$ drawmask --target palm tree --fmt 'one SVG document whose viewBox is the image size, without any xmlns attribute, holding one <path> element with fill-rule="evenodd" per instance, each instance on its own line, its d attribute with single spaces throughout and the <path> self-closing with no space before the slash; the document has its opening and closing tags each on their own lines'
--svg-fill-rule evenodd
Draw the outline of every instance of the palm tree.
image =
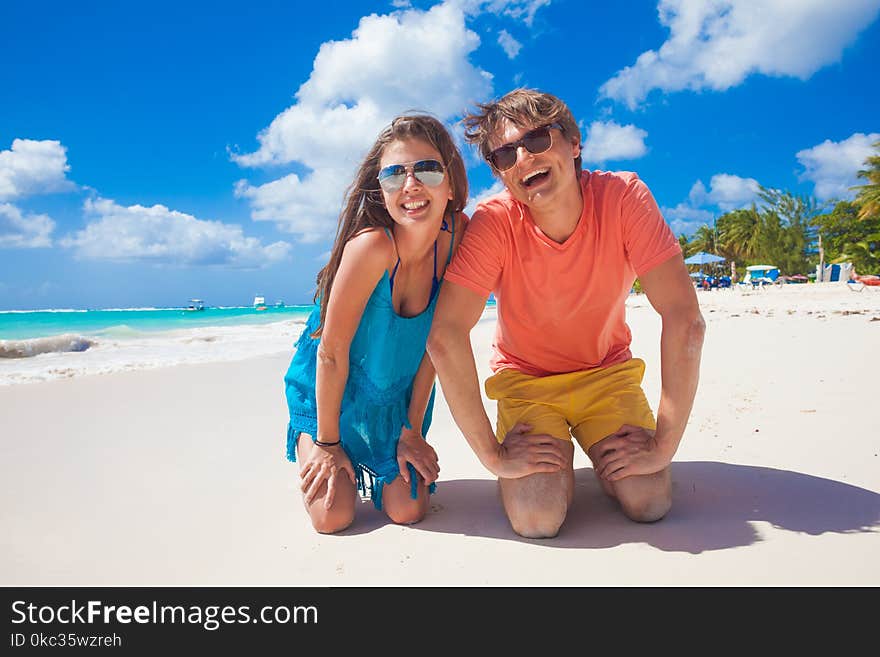
<svg viewBox="0 0 880 657">
<path fill-rule="evenodd" d="M 860 190 L 855 200 L 860 206 L 858 217 L 862 220 L 872 217 L 880 216 L 880 155 L 874 155 L 869 157 L 864 161 L 868 168 L 858 171 L 858 177 L 866 179 L 869 183 L 851 188 Z M 880 150 L 880 140 L 872 144 L 873 148 Z"/>
<path fill-rule="evenodd" d="M 684 234 L 678 235 L 679 244 L 683 253 L 685 259 L 697 251 L 693 248 L 688 237 Z"/>
<path fill-rule="evenodd" d="M 765 208 L 777 213 L 787 226 L 807 226 L 818 213 L 820 209 L 818 202 L 814 197 L 796 196 L 790 192 L 761 187 L 758 195 L 766 204 Z"/>
<path fill-rule="evenodd" d="M 831 211 L 815 218 L 815 224 L 822 235 L 825 254 L 829 262 L 852 262 L 859 273 L 877 273 L 880 269 L 880 214 L 864 219 L 858 219 L 860 207 L 856 202 L 839 201 Z"/>
<path fill-rule="evenodd" d="M 711 227 L 704 224 L 697 229 L 693 235 L 689 243 L 690 248 L 692 248 L 694 253 L 698 252 L 713 253 L 717 251 L 716 231 Z"/>
<path fill-rule="evenodd" d="M 790 192 L 761 187 L 759 195 L 766 205 L 760 213 L 760 235 L 761 251 L 783 269 L 787 273 L 801 273 L 810 268 L 810 256 L 808 252 L 815 234 L 814 223 L 819 210 L 819 204 L 814 197 L 796 196 Z"/>
<path fill-rule="evenodd" d="M 760 250 L 760 218 L 754 205 L 748 209 L 735 210 L 719 217 L 717 223 L 718 239 L 721 253 L 730 260 L 737 261 L 742 264 L 757 257 Z"/>
<path fill-rule="evenodd" d="M 871 246 L 880 243 L 880 233 L 875 233 L 868 236 L 863 240 L 849 244 L 842 255 L 835 260 L 835 262 L 845 262 L 850 261 L 858 264 L 860 271 L 865 270 L 869 273 L 880 270 L 880 249 L 876 248 L 872 249 Z"/>
</svg>

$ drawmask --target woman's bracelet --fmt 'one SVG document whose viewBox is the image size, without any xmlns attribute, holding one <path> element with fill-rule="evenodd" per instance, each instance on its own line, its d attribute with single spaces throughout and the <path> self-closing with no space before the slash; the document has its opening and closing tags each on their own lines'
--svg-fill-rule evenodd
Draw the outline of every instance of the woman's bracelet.
<svg viewBox="0 0 880 657">
<path fill-rule="evenodd" d="M 315 444 L 322 447 L 327 447 L 339 445 L 341 443 L 341 439 L 336 440 L 338 441 L 332 442 L 326 442 L 316 439 L 315 438 L 314 443 Z"/>
</svg>

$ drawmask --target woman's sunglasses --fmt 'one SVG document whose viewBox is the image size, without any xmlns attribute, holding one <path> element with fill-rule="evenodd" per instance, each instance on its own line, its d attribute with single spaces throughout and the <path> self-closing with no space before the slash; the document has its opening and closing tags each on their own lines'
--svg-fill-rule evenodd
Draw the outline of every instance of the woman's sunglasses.
<svg viewBox="0 0 880 657">
<path fill-rule="evenodd" d="M 431 159 L 407 163 L 390 165 L 379 170 L 378 181 L 383 190 L 388 193 L 396 192 L 404 186 L 409 171 L 420 182 L 430 187 L 435 187 L 443 182 L 445 175 L 445 169 L 442 163 Z"/>
<path fill-rule="evenodd" d="M 532 154 L 539 154 L 548 151 L 552 144 L 552 136 L 549 129 L 557 129 L 564 132 L 563 126 L 556 122 L 551 124 L 537 128 L 526 133 L 521 139 L 504 145 L 490 152 L 487 157 L 488 161 L 500 172 L 505 171 L 514 166 L 517 160 L 517 150 L 521 145 Z"/>
</svg>

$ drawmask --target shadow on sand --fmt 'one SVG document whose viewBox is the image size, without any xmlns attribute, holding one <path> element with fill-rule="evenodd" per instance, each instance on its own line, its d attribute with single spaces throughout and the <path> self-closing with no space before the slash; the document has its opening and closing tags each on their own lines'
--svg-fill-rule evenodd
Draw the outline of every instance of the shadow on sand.
<svg viewBox="0 0 880 657">
<path fill-rule="evenodd" d="M 607 548 L 630 543 L 645 543 L 665 551 L 696 553 L 748 545 L 762 540 L 752 522 L 767 522 L 777 528 L 809 534 L 871 532 L 880 527 L 880 494 L 845 483 L 800 473 L 763 467 L 713 462 L 673 462 L 673 508 L 659 523 L 643 524 L 630 521 L 619 510 L 615 502 L 603 493 L 590 467 L 575 470 L 576 500 L 558 536 L 551 541 L 524 539 L 513 532 L 503 512 L 494 480 L 452 480 L 439 482 L 428 516 L 414 528 L 425 531 L 494 538 L 531 543 L 554 548 Z M 359 513 L 355 523 L 343 534 L 352 535 L 369 532 L 388 523 L 383 513 Z"/>
</svg>

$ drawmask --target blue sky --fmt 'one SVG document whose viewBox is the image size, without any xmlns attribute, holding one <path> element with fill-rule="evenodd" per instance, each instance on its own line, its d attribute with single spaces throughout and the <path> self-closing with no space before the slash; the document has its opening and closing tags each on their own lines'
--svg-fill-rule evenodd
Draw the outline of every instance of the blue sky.
<svg viewBox="0 0 880 657">
<path fill-rule="evenodd" d="M 32 2 L 13 0 L 0 4 L 0 261 L 0 309 L 178 306 L 197 296 L 211 305 L 249 305 L 257 293 L 289 303 L 310 302 L 316 273 L 328 254 L 343 194 L 364 151 L 393 115 L 411 109 L 431 111 L 460 134 L 457 119 L 474 104 L 523 85 L 551 92 L 567 102 L 581 125 L 587 168 L 636 171 L 650 187 L 675 233 L 688 233 L 727 210 L 751 204 L 758 184 L 828 200 L 851 197 L 855 174 L 880 136 L 876 64 L 880 59 L 880 0 L 803 1 L 675 0 L 596 3 L 579 0 L 474 0 L 308 3 L 286 2 Z M 496 181 L 466 145 L 472 202 L 492 191 Z"/>
</svg>

